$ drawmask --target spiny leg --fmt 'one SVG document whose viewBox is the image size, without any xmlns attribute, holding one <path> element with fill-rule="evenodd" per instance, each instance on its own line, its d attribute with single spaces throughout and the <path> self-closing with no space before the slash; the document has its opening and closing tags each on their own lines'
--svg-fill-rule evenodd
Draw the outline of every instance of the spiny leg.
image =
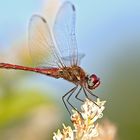
<svg viewBox="0 0 140 140">
<path fill-rule="evenodd" d="M 86 88 L 86 91 L 85 89 L 84 87 L 83 90 L 87 98 L 88 99 L 98 106 L 99 108 L 99 106 L 96 102 L 91 100 L 88 96 L 86 92 L 87 91 L 89 93 L 93 96 L 97 98 L 95 99 L 100 98 L 94 94 Z"/>
<path fill-rule="evenodd" d="M 78 84 L 75 88 L 76 89 L 72 91 L 69 95 L 67 99 L 66 99 L 69 105 L 75 110 L 79 113 L 80 113 L 69 101 L 69 100 L 72 95 L 76 90 L 78 88 Z"/>
<path fill-rule="evenodd" d="M 90 99 L 89 98 L 84 88 L 82 86 L 77 93 L 75 97 L 77 99 L 81 101 L 82 102 L 83 102 L 85 101 L 79 98 L 78 97 L 78 96 L 83 88 L 84 93 L 86 97 L 86 98 Z"/>
<path fill-rule="evenodd" d="M 78 86 L 77 84 L 75 88 L 74 86 L 75 90 L 73 92 L 71 92 L 67 99 L 68 102 L 69 100 L 72 95 L 72 93 L 76 92 L 75 91 L 78 87 Z"/>
<path fill-rule="evenodd" d="M 87 88 L 85 89 L 89 92 L 87 93 L 91 93 L 89 94 L 91 95 L 97 99 L 98 98 L 100 98 L 94 94 L 88 89 Z"/>
<path fill-rule="evenodd" d="M 82 99 L 78 98 L 78 96 L 80 93 L 82 89 L 82 88 L 81 86 L 75 97 L 77 99 L 82 102 L 84 102 Z"/>
<path fill-rule="evenodd" d="M 67 99 L 67 101 L 71 107 L 75 110 L 80 114 L 80 113 L 69 101 L 70 98 L 75 91 L 78 87 L 77 85 L 76 88 L 73 92 L 71 92 Z M 78 90 L 78 94 L 80 92 L 81 88 Z"/>
<path fill-rule="evenodd" d="M 64 99 L 68 94 L 73 95 L 72 94 L 75 90 L 76 90 L 78 86 L 77 86 L 73 88 L 69 91 L 63 96 L 62 97 L 63 102 L 66 108 L 70 115 L 71 115 L 71 114 L 68 108 Z M 67 102 L 69 103 L 68 100 Z M 71 94 L 70 94 L 70 93 L 71 93 Z"/>
<path fill-rule="evenodd" d="M 86 98 L 90 100 L 86 92 L 85 88 L 83 88 L 83 91 L 86 97 Z"/>
<path fill-rule="evenodd" d="M 70 98 L 75 91 L 78 87 L 77 85 L 76 88 L 76 89 L 70 93 L 69 97 L 68 95 L 67 101 L 72 108 L 78 112 L 81 117 L 82 118 L 83 118 L 81 114 L 69 101 Z M 78 91 L 76 95 L 79 94 L 82 88 L 82 86 Z M 81 102 L 81 99 L 80 100 Z M 82 101 L 83 103 L 83 100 Z"/>
</svg>

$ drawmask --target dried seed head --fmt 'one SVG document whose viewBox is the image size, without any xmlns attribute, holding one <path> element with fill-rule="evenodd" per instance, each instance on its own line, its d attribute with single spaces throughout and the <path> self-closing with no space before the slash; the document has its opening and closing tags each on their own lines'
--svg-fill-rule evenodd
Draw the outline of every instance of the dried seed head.
<svg viewBox="0 0 140 140">
<path fill-rule="evenodd" d="M 87 99 L 86 99 L 84 103 L 81 107 L 81 116 L 77 111 L 73 111 L 73 115 L 71 116 L 71 120 L 73 124 L 74 128 L 73 130 L 70 126 L 66 127 L 67 126 L 63 125 L 63 131 L 62 129 L 61 133 L 59 129 L 57 133 L 54 133 L 54 135 L 53 140 L 91 140 L 99 135 L 98 128 L 98 124 L 95 124 L 95 123 L 97 119 L 102 117 L 103 115 L 103 113 L 102 113 L 105 108 L 104 105 L 106 101 L 100 101 L 99 97 L 96 102 L 93 102 Z"/>
</svg>

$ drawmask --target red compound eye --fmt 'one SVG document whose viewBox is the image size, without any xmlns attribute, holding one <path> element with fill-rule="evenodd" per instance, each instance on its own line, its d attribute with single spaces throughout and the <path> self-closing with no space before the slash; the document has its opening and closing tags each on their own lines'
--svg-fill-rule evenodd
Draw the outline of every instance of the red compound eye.
<svg viewBox="0 0 140 140">
<path fill-rule="evenodd" d="M 94 89 L 100 85 L 100 79 L 94 74 L 92 74 L 89 78 L 87 82 L 88 86 L 88 88 L 92 90 L 93 89 Z"/>
</svg>

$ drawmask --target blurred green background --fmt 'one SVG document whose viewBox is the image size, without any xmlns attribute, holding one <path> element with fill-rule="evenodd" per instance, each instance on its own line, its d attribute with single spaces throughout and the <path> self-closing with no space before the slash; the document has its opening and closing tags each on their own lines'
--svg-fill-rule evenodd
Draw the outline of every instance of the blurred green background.
<svg viewBox="0 0 140 140">
<path fill-rule="evenodd" d="M 96 0 L 78 1 L 70 0 L 75 4 L 77 11 L 77 17 L 76 30 L 79 52 L 84 52 L 86 56 L 80 65 L 89 73 L 95 73 L 101 78 L 101 85 L 94 93 L 98 95 L 103 100 L 107 100 L 106 109 L 104 112 L 104 117 L 110 120 L 117 128 L 117 136 L 119 140 L 140 140 L 140 113 L 139 109 L 140 103 L 140 41 L 140 1 L 136 0 L 120 0 L 116 1 L 106 0 Z M 70 124 L 69 117 L 67 112 L 61 100 L 61 98 L 73 85 L 65 81 L 52 79 L 42 75 L 28 72 L 9 70 L 1 70 L 0 71 L 0 140 L 40 140 L 51 139 L 53 132 L 62 126 L 62 121 L 66 124 Z M 33 13 L 39 13 L 51 20 L 53 19 L 56 9 L 62 1 L 56 0 L 44 1 L 46 0 L 36 1 L 32 0 L 24 1 L 13 0 L 9 1 L 0 1 L 0 62 L 7 62 L 30 66 L 32 65 L 27 44 L 28 21 Z"/>
</svg>

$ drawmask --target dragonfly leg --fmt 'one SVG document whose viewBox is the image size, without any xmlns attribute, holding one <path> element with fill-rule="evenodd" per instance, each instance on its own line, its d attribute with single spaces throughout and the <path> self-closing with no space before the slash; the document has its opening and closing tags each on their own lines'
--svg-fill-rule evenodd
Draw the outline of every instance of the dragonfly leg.
<svg viewBox="0 0 140 140">
<path fill-rule="evenodd" d="M 84 100 L 80 99 L 78 96 L 80 93 L 82 89 L 83 88 L 84 93 L 86 97 L 86 98 L 90 100 L 86 92 L 86 90 L 82 87 L 81 87 L 79 91 L 77 93 L 75 97 L 77 99 L 81 101 L 82 102 L 84 102 Z"/>
<path fill-rule="evenodd" d="M 74 94 L 74 92 L 77 88 L 79 86 L 77 86 L 73 88 L 69 91 L 63 96 L 62 97 L 63 102 L 66 108 L 70 115 L 71 115 L 71 114 L 65 101 L 65 97 L 69 94 L 70 94 L 68 98 L 66 99 L 69 104 L 70 105 L 74 108 L 68 101 L 68 100 L 72 94 L 73 92 Z"/>
<path fill-rule="evenodd" d="M 89 94 L 90 92 L 90 96 L 91 95 L 97 99 L 98 97 L 99 99 L 99 97 L 92 93 L 90 90 L 86 89 L 88 92 Z"/>
<path fill-rule="evenodd" d="M 79 87 L 78 86 L 77 84 L 75 88 L 74 86 L 75 89 L 72 93 L 71 91 L 71 93 L 68 97 L 67 100 L 69 104 L 69 100 L 72 95 L 73 92 L 74 94 L 75 90 Z"/>
<path fill-rule="evenodd" d="M 85 91 L 84 87 L 83 90 L 86 96 L 86 98 L 93 102 L 95 104 L 99 107 L 99 106 L 96 102 L 91 100 L 88 96 L 86 92 L 86 91 L 93 96 L 97 99 L 98 97 L 99 99 L 99 97 L 92 93 L 90 90 L 86 89 Z"/>
<path fill-rule="evenodd" d="M 79 111 L 71 104 L 69 100 L 72 95 L 78 87 L 78 85 L 74 88 L 76 89 L 72 91 L 69 95 L 67 99 L 66 99 L 69 105 L 75 110 L 79 113 Z"/>
<path fill-rule="evenodd" d="M 75 110 L 78 112 L 81 117 L 82 118 L 83 118 L 81 114 L 69 101 L 70 98 L 75 91 L 78 87 L 77 85 L 75 88 L 75 90 L 73 90 L 70 94 L 67 99 L 68 104 Z M 76 95 L 79 94 L 82 88 L 82 86 L 78 91 Z M 80 100 L 81 100 L 81 99 L 80 98 Z"/>
<path fill-rule="evenodd" d="M 84 93 L 86 97 L 86 98 L 90 100 L 86 91 L 87 90 L 88 92 L 89 93 L 93 96 L 97 98 L 99 97 L 93 94 L 93 93 L 88 90 L 87 89 L 85 90 L 82 86 L 77 93 L 75 97 L 77 97 L 75 98 L 83 102 L 85 102 L 83 100 L 78 97 L 79 93 L 80 94 L 82 87 L 84 92 Z"/>
<path fill-rule="evenodd" d="M 85 102 L 83 100 L 78 97 L 78 96 L 80 93 L 82 89 L 82 86 L 77 93 L 75 97 L 77 99 L 82 102 Z"/>
</svg>

